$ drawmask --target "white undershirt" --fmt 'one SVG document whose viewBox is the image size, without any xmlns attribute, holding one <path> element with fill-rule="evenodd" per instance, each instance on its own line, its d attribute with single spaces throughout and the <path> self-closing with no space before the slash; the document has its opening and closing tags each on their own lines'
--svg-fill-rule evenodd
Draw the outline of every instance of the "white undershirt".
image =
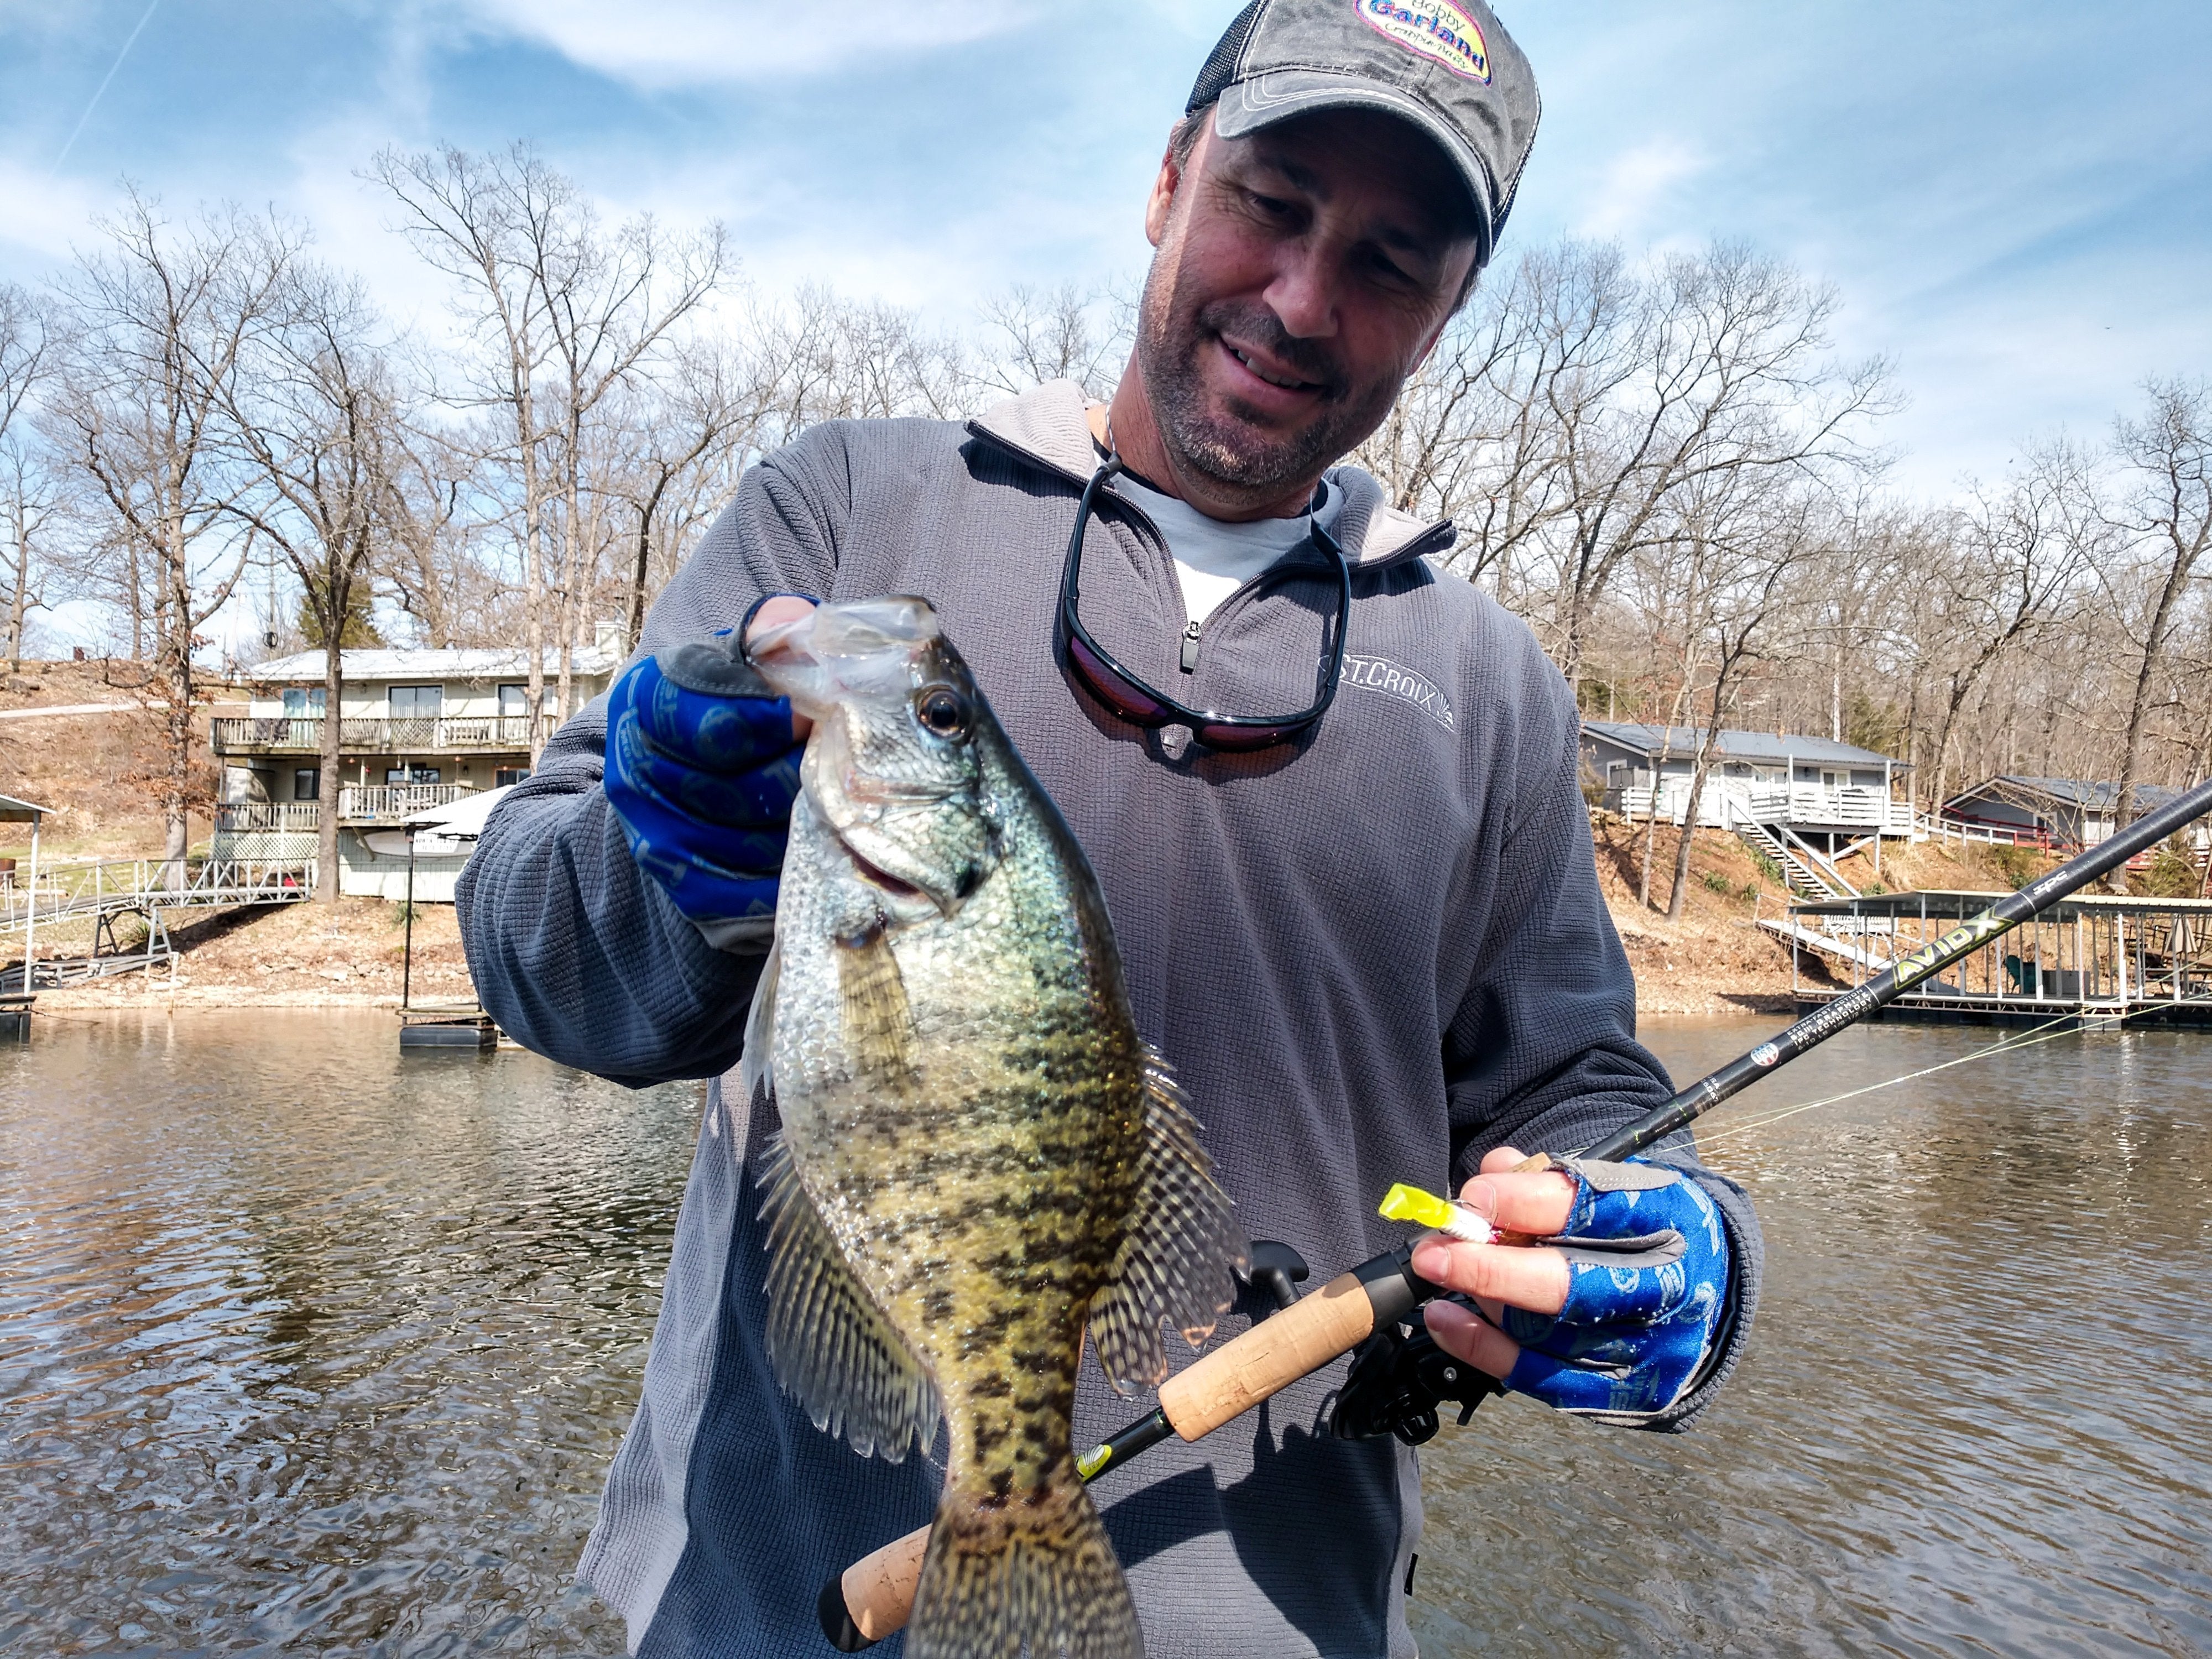
<svg viewBox="0 0 2212 1659">
<path fill-rule="evenodd" d="M 1237 590 L 1307 540 L 1315 521 L 1331 532 L 1342 504 L 1342 494 L 1324 485 L 1318 513 L 1231 523 L 1210 518 L 1182 500 L 1160 493 L 1123 472 L 1112 483 L 1150 518 L 1164 535 L 1175 563 L 1188 622 L 1200 624 Z"/>
</svg>

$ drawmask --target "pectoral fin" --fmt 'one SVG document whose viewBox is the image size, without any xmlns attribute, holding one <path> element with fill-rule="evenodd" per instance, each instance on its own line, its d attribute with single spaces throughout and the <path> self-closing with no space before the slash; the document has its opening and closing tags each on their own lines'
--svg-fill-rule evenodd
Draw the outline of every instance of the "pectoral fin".
<svg viewBox="0 0 2212 1659">
<path fill-rule="evenodd" d="M 899 965 L 886 933 L 879 930 L 854 941 L 840 941 L 836 949 L 840 988 L 841 1015 L 846 1042 L 861 1076 L 887 1081 L 904 1079 L 911 1072 L 912 1014 Z"/>
<path fill-rule="evenodd" d="M 760 1181 L 767 1193 L 761 1214 L 769 1225 L 767 1349 L 779 1381 L 804 1406 L 816 1426 L 846 1439 L 858 1453 L 902 1462 L 910 1441 L 927 1451 L 941 1411 L 936 1389 L 920 1363 L 855 1275 L 800 1182 L 781 1135 L 764 1149 Z"/>
<path fill-rule="evenodd" d="M 748 1014 L 739 1069 L 740 1085 L 749 1103 L 764 1084 L 773 1092 L 771 1062 L 775 1025 L 775 1002 L 781 969 L 781 940 L 773 945 L 760 975 Z"/>
<path fill-rule="evenodd" d="M 1234 1297 L 1233 1273 L 1247 1266 L 1248 1247 L 1232 1217 L 1231 1201 L 1212 1178 L 1207 1158 L 1197 1139 L 1198 1127 L 1164 1059 L 1147 1048 L 1146 1072 L 1146 1134 L 1139 1198 L 1108 1285 L 1091 1303 L 1089 1330 L 1103 1371 L 1117 1392 L 1163 1381 L 1169 1369 L 1160 1328 L 1164 1321 L 1194 1345 L 1203 1342 Z"/>
</svg>

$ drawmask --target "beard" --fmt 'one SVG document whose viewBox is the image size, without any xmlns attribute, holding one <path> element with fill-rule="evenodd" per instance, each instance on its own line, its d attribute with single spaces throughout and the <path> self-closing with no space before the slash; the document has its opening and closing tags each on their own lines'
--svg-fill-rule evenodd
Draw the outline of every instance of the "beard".
<svg viewBox="0 0 2212 1659">
<path fill-rule="evenodd" d="M 1266 306 L 1224 299 L 1182 310 L 1173 304 L 1172 289 L 1156 263 L 1146 286 L 1139 316 L 1139 364 L 1157 427 L 1171 455 L 1228 493 L 1264 501 L 1319 475 L 1379 427 L 1395 398 L 1403 376 L 1388 373 L 1367 386 L 1355 384 L 1323 343 L 1291 337 Z M 1303 425 L 1285 431 L 1266 423 L 1257 412 L 1231 397 L 1214 408 L 1198 360 L 1224 332 L 1265 351 L 1322 391 L 1316 410 Z"/>
</svg>

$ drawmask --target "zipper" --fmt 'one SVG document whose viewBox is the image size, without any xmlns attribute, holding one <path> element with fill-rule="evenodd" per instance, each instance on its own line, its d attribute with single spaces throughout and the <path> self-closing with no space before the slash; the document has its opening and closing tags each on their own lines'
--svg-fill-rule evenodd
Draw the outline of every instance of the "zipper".
<svg viewBox="0 0 2212 1659">
<path fill-rule="evenodd" d="M 1188 621 L 1182 636 L 1180 665 L 1182 672 L 1186 675 L 1194 673 L 1197 665 L 1201 634 L 1201 624 L 1197 619 Z"/>
</svg>

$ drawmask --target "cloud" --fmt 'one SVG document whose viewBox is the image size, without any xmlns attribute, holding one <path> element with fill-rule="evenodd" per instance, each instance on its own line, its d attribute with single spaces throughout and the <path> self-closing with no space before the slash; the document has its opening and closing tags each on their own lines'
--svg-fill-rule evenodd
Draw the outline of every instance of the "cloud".
<svg viewBox="0 0 2212 1659">
<path fill-rule="evenodd" d="M 61 262 L 92 238 L 89 219 L 110 205 L 114 192 L 90 185 L 84 179 L 56 176 L 13 157 L 0 156 L 0 202 L 6 203 L 7 212 L 0 217 L 0 246 L 14 256 L 5 261 L 9 266 L 27 267 Z"/>
<path fill-rule="evenodd" d="M 1710 161 L 1700 149 L 1678 137 L 1662 136 L 1639 143 L 1613 158 L 1601 171 L 1577 221 L 1577 234 L 1596 239 L 1632 238 L 1642 234 L 1662 214 L 1671 191 L 1707 168 Z"/>
<path fill-rule="evenodd" d="M 880 64 L 884 58 L 976 41 L 1036 21 L 1040 9 L 1005 0 L 899 0 L 899 3 L 837 7 L 766 3 L 766 0 L 636 0 L 616 8 L 599 0 L 457 0 L 460 15 L 486 32 L 547 45 L 575 64 L 632 84 L 655 89 L 758 80 L 771 76 Z"/>
</svg>

